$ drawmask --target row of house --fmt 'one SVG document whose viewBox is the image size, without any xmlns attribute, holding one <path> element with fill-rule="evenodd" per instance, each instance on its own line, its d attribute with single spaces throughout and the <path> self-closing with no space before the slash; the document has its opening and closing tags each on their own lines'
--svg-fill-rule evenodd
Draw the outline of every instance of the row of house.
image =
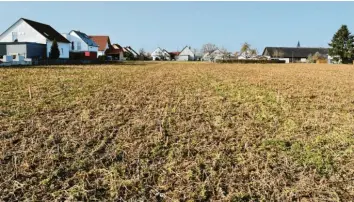
<svg viewBox="0 0 354 202">
<path fill-rule="evenodd" d="M 237 59 L 243 59 L 255 60 L 259 59 L 278 60 L 282 60 L 288 63 L 308 62 L 309 56 L 313 55 L 318 54 L 323 58 L 329 62 L 327 63 L 332 63 L 332 57 L 328 53 L 328 48 L 306 47 L 300 47 L 299 41 L 296 47 L 265 47 L 262 55 L 253 55 L 246 53 L 242 53 L 238 55 L 231 56 L 230 54 L 217 49 L 210 53 L 206 53 L 200 58 L 193 52 L 190 46 L 184 47 L 181 52 L 169 52 L 166 50 L 159 47 L 153 51 L 151 55 L 153 60 L 166 60 L 189 61 L 199 60 L 206 61 L 211 61 L 220 60 L 228 58 Z"/>
<path fill-rule="evenodd" d="M 199 58 L 194 51 L 193 52 L 190 46 L 186 46 L 179 52 L 169 52 L 166 50 L 159 47 L 152 52 L 151 54 L 152 60 L 167 60 L 186 61 L 194 61 L 199 59 Z"/>
<path fill-rule="evenodd" d="M 60 54 L 59 58 L 65 59 L 69 58 L 80 59 L 96 59 L 100 56 L 104 55 L 117 60 L 125 60 L 124 55 L 130 54 L 137 58 L 139 54 L 129 46 L 123 47 L 117 44 L 111 44 L 109 36 L 104 36 L 88 35 L 83 32 L 77 30 L 73 30 L 68 33 L 63 33 L 61 34 L 49 25 L 23 18 L 21 18 L 0 35 L 0 58 L 4 55 L 20 55 L 26 58 L 45 58 L 49 57 L 50 51 L 54 40 L 57 41 Z"/>
<path fill-rule="evenodd" d="M 225 59 L 227 58 L 240 59 L 245 60 L 243 59 L 255 60 L 259 59 L 278 60 L 282 60 L 286 63 L 293 63 L 304 62 L 302 63 L 308 62 L 309 56 L 313 55 L 318 54 L 323 58 L 329 62 L 327 63 L 332 63 L 333 58 L 328 54 L 328 48 L 306 47 L 300 47 L 299 41 L 297 47 L 265 47 L 262 55 L 252 55 L 245 53 L 239 55 L 233 56 L 228 55 L 228 53 L 223 52 L 218 49 L 210 53 L 206 53 L 202 58 L 203 61 L 212 61 Z"/>
<path fill-rule="evenodd" d="M 49 25 L 23 18 L 21 18 L 0 35 L 0 58 L 4 55 L 18 55 L 27 58 L 45 58 L 49 57 L 51 47 L 55 38 L 56 42 L 57 41 L 60 53 L 60 58 L 87 59 L 95 59 L 104 55 L 113 60 L 137 59 L 139 55 L 132 47 L 128 46 L 124 47 L 116 43 L 111 43 L 109 36 L 88 35 L 83 32 L 77 30 L 73 30 L 68 33 L 61 34 Z M 300 47 L 300 42 L 296 47 L 265 47 L 261 56 L 265 58 L 272 60 L 283 60 L 287 63 L 298 62 L 306 62 L 309 56 L 318 53 L 326 58 L 330 63 L 332 58 L 328 54 L 328 48 Z M 207 53 L 202 56 L 197 56 L 190 46 L 186 46 L 179 52 L 170 52 L 159 47 L 151 53 L 152 60 L 164 60 L 193 61 L 198 60 L 211 61 L 225 58 L 225 54 L 218 49 L 211 53 Z M 258 59 L 260 56 L 251 57 L 247 57 L 243 55 L 239 55 L 236 59 Z"/>
</svg>

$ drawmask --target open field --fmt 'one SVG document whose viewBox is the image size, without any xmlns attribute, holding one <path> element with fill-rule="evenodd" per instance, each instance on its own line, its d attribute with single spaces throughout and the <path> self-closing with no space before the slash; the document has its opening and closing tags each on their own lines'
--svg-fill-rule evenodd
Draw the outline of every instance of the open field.
<svg viewBox="0 0 354 202">
<path fill-rule="evenodd" d="M 281 64 L 257 64 L 251 65 L 196 63 L 142 63 L 137 65 L 56 67 L 46 68 L 24 68 L 0 69 L 0 201 L 28 200 L 32 201 L 55 200 L 86 200 L 202 201 L 354 201 L 354 67 L 350 65 Z"/>
</svg>

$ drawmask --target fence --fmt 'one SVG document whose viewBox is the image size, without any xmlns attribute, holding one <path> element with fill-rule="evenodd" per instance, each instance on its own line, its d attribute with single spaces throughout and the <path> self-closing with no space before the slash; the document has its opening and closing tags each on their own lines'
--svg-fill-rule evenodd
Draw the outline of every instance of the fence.
<svg viewBox="0 0 354 202">
<path fill-rule="evenodd" d="M 47 59 L 49 60 L 33 60 L 32 63 L 34 65 L 55 65 L 75 65 L 92 64 L 118 64 L 123 62 L 121 61 L 113 61 L 95 60 L 79 60 L 61 59 L 53 60 Z"/>
</svg>

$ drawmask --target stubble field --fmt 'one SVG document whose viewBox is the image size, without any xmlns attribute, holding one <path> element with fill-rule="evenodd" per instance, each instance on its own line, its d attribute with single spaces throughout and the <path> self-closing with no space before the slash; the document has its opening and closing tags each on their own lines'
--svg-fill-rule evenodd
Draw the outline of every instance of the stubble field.
<svg viewBox="0 0 354 202">
<path fill-rule="evenodd" d="M 327 201 L 354 201 L 354 67 L 350 65 L 278 64 L 256 64 L 252 65 L 197 63 L 150 63 L 122 65 L 78 66 L 39 68 L 0 68 L 0 201 L 51 201 L 55 200 L 84 201 L 92 200 L 107 201 Z"/>
</svg>

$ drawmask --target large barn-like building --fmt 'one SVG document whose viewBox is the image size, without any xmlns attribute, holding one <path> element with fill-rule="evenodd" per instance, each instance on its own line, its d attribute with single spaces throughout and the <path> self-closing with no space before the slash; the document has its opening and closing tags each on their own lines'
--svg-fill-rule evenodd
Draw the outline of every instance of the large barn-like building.
<svg viewBox="0 0 354 202">
<path fill-rule="evenodd" d="M 284 60 L 288 63 L 303 62 L 307 62 L 307 60 L 309 55 L 315 55 L 317 52 L 324 57 L 328 58 L 328 48 L 323 48 L 303 47 L 265 47 L 264 51 L 263 51 L 262 55 L 271 59 L 275 59 Z"/>
</svg>

